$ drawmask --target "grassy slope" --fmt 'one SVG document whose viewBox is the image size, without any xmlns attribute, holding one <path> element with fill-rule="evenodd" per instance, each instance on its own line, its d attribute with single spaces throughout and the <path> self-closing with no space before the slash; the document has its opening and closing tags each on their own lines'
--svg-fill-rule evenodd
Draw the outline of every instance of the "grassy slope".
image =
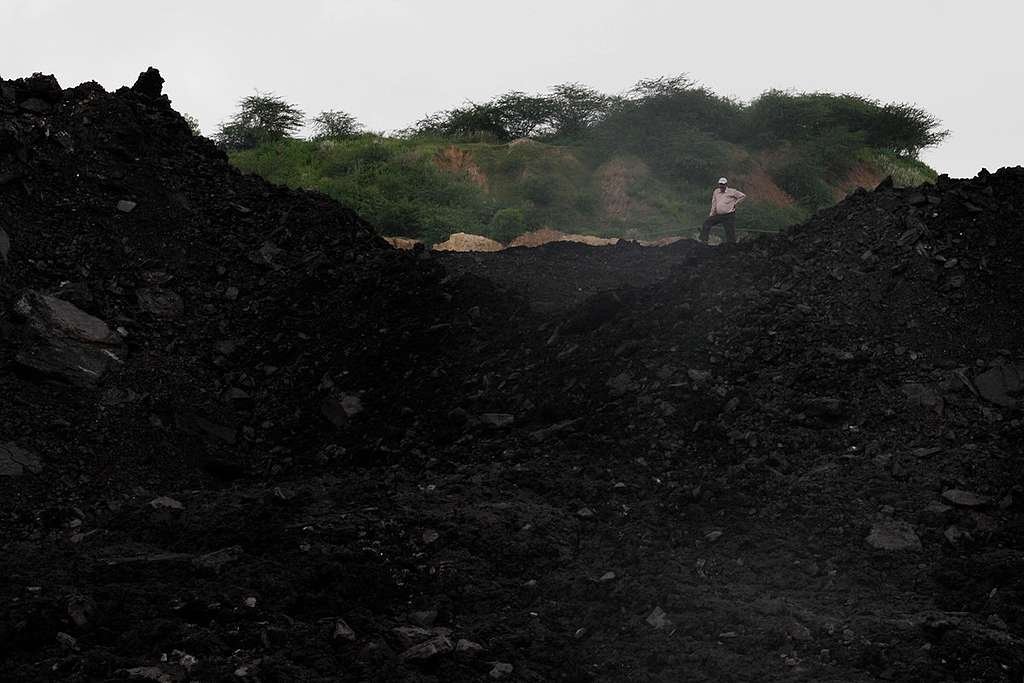
<svg viewBox="0 0 1024 683">
<path fill-rule="evenodd" d="M 319 190 L 356 209 L 383 234 L 416 237 L 430 243 L 444 240 L 452 232 L 478 233 L 506 241 L 523 232 L 544 227 L 594 235 L 645 238 L 692 234 L 706 215 L 713 178 L 704 186 L 659 178 L 639 159 L 627 157 L 602 158 L 584 145 L 550 145 L 532 141 L 508 144 L 456 143 L 441 139 L 399 139 L 368 135 L 352 139 L 321 142 L 286 140 L 230 155 L 238 168 L 289 186 Z M 911 185 L 934 179 L 935 173 L 923 163 L 862 147 L 848 164 L 855 171 L 835 179 L 812 172 L 784 146 L 759 154 L 721 141 L 720 157 L 731 159 L 725 170 L 750 197 L 737 217 L 740 229 L 771 232 L 803 219 L 816 208 L 838 200 L 856 184 L 867 184 L 890 174 L 898 184 Z M 791 194 L 802 198 L 794 204 Z"/>
</svg>

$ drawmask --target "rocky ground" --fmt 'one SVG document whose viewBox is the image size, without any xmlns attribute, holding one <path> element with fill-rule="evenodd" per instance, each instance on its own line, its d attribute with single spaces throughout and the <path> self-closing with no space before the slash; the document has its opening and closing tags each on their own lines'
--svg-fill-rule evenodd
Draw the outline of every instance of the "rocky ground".
<svg viewBox="0 0 1024 683">
<path fill-rule="evenodd" d="M 46 76 L 0 83 L 0 571 L 0 653 L 5 680 L 307 681 L 624 680 L 1020 681 L 1024 673 L 1024 494 L 1021 483 L 1024 364 L 1024 168 L 908 190 L 861 192 L 781 236 L 713 250 L 686 242 L 663 249 L 561 245 L 472 256 L 393 251 L 357 216 L 321 196 L 278 188 L 236 173 L 210 142 L 192 137 L 150 71 L 114 94 L 89 83 L 66 91 Z"/>
</svg>

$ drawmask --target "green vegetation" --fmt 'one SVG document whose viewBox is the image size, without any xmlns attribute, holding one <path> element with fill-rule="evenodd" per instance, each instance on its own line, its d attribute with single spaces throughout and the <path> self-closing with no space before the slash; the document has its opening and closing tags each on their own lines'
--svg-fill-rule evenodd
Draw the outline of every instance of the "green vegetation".
<svg viewBox="0 0 1024 683">
<path fill-rule="evenodd" d="M 769 91 L 747 103 L 720 96 L 682 76 L 641 81 L 625 95 L 609 96 L 578 84 L 565 84 L 539 96 L 513 91 L 483 103 L 472 103 L 425 117 L 410 128 L 390 136 L 366 133 L 354 118 L 341 111 L 324 112 L 313 120 L 314 134 L 309 141 L 292 138 L 302 115 L 297 108 L 274 95 L 258 95 L 241 100 L 239 114 L 222 126 L 218 139 L 238 167 L 279 183 L 321 191 L 356 209 L 384 234 L 415 237 L 432 244 L 459 230 L 507 241 L 524 232 L 547 227 L 569 232 L 650 239 L 694 232 L 707 214 L 710 192 L 717 177 L 724 174 L 750 196 L 738 215 L 738 228 L 747 231 L 774 231 L 834 202 L 858 184 L 871 184 L 890 174 L 897 184 L 911 185 L 935 178 L 934 172 L 916 158 L 921 150 L 941 142 L 947 134 L 933 116 L 909 104 L 883 104 L 857 95 Z"/>
<path fill-rule="evenodd" d="M 936 180 L 937 175 L 935 171 L 916 158 L 896 155 L 891 153 L 872 150 L 863 150 L 861 158 L 864 164 L 878 169 L 882 176 L 892 176 L 895 185 L 905 187 L 916 186 L 926 182 L 932 182 Z"/>
<path fill-rule="evenodd" d="M 336 140 L 354 137 L 362 132 L 362 127 L 352 115 L 342 111 L 331 110 L 322 112 L 312 120 L 313 128 L 312 140 Z"/>
<path fill-rule="evenodd" d="M 256 94 L 244 97 L 239 103 L 239 111 L 228 121 L 219 126 L 215 138 L 220 145 L 228 149 L 246 149 L 288 138 L 302 127 L 304 120 L 304 112 L 277 95 L 257 92 Z"/>
<path fill-rule="evenodd" d="M 494 203 L 477 187 L 463 178 L 447 174 L 438 169 L 432 161 L 441 144 L 369 135 L 363 135 L 352 139 L 318 141 L 284 140 L 233 153 L 231 158 L 240 168 L 285 185 L 314 189 L 339 199 L 373 223 L 382 234 L 411 235 L 434 241 L 444 240 L 451 231 L 486 232 L 495 212 Z"/>
</svg>

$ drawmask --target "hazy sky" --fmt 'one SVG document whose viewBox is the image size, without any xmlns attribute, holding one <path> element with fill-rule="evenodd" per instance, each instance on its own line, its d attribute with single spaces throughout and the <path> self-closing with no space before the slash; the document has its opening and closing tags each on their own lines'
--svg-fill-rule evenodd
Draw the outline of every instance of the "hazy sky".
<svg viewBox="0 0 1024 683">
<path fill-rule="evenodd" d="M 52 73 L 66 86 L 94 79 L 110 90 L 133 81 L 150 64 L 161 69 L 176 109 L 196 115 L 206 133 L 231 114 L 239 97 L 258 89 L 282 94 L 311 114 L 327 109 L 346 109 L 375 131 L 402 128 L 428 113 L 510 90 L 538 91 L 572 80 L 612 93 L 622 92 L 640 78 L 685 73 L 720 93 L 748 99 L 769 88 L 854 92 L 885 101 L 912 101 L 938 116 L 953 133 L 946 142 L 923 157 L 941 172 L 968 177 L 984 167 L 1024 164 L 1024 52 L 1021 48 L 1024 2 L 1017 0 L 863 0 L 839 3 L 822 0 L 725 0 L 699 3 L 680 0 L 523 0 L 497 3 L 484 0 L 0 0 L 0 76 L 15 77 L 38 71 Z"/>
</svg>

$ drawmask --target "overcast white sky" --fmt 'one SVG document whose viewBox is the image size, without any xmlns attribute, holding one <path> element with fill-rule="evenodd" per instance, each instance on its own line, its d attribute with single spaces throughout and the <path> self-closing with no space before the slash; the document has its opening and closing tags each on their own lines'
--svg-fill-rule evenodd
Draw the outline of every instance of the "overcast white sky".
<svg viewBox="0 0 1024 683">
<path fill-rule="evenodd" d="M 345 109 L 376 131 L 402 128 L 428 113 L 510 90 L 540 91 L 560 82 L 578 81 L 607 92 L 622 92 L 640 78 L 685 73 L 721 93 L 748 99 L 769 88 L 854 92 L 882 100 L 914 102 L 938 116 L 953 133 L 947 142 L 923 156 L 938 171 L 968 177 L 984 167 L 1024 164 L 1024 53 L 1021 49 L 1024 3 L 1018 0 L 862 0 L 840 3 L 821 0 L 729 0 L 690 2 L 683 0 L 521 0 L 501 3 L 471 0 L 0 0 L 0 75 L 10 78 L 38 71 L 55 74 L 64 86 L 94 79 L 109 89 L 128 84 L 150 64 L 160 68 L 176 109 L 196 115 L 206 133 L 231 114 L 239 97 L 258 89 L 282 94 L 311 114 L 327 109 Z"/>
</svg>

